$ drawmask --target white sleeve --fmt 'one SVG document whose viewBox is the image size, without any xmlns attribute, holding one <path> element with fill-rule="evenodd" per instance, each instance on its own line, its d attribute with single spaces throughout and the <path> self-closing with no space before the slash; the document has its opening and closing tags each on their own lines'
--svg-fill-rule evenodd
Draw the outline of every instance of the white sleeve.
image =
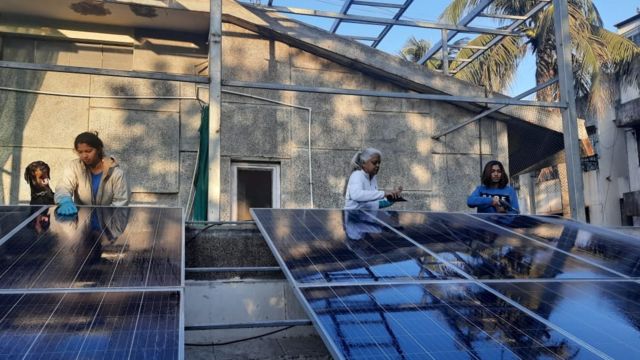
<svg viewBox="0 0 640 360">
<path fill-rule="evenodd" d="M 367 183 L 368 181 L 360 171 L 355 171 L 350 176 L 347 188 L 347 198 L 359 202 L 367 202 L 377 200 L 384 198 L 384 191 L 370 189 Z"/>
</svg>

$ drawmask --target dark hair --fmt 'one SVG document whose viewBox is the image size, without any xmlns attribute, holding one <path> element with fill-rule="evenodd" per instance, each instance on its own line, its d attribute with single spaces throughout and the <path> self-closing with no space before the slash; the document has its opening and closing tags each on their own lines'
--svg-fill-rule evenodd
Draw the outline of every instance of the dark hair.
<svg viewBox="0 0 640 360">
<path fill-rule="evenodd" d="M 494 165 L 498 165 L 502 173 L 502 175 L 498 185 L 499 188 L 504 188 L 509 182 L 508 176 L 506 172 L 502 163 L 496 160 L 493 160 L 488 162 L 485 166 L 482 174 L 481 179 L 482 184 L 488 187 L 492 186 L 491 175 L 491 170 Z"/>
<path fill-rule="evenodd" d="M 98 132 L 83 132 L 76 137 L 74 141 L 74 149 L 78 149 L 77 148 L 79 144 L 86 144 L 93 148 L 95 148 L 98 152 L 98 156 L 103 159 L 104 155 L 104 145 L 102 141 L 98 136 Z"/>
<path fill-rule="evenodd" d="M 25 169 L 24 176 L 25 181 L 31 185 L 35 182 L 35 174 L 36 170 L 40 170 L 43 172 L 47 172 L 45 173 L 50 174 L 50 169 L 48 164 L 43 161 L 34 161 L 29 164 Z"/>
</svg>

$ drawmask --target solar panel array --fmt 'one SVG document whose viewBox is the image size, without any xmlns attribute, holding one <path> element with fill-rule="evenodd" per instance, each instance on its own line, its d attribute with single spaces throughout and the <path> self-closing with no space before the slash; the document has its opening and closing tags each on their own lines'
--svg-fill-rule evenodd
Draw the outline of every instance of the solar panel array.
<svg viewBox="0 0 640 360">
<path fill-rule="evenodd" d="M 333 356 L 338 359 L 585 359 L 640 358 L 640 285 L 636 274 L 640 269 L 640 239 L 588 225 L 555 217 L 385 211 L 252 209 L 254 219 Z"/>
<path fill-rule="evenodd" d="M 54 214 L 54 207 L 0 207 L 0 359 L 184 359 L 183 274 L 183 221 L 181 208 L 150 208 L 80 207 L 77 218 L 60 218 Z"/>
</svg>

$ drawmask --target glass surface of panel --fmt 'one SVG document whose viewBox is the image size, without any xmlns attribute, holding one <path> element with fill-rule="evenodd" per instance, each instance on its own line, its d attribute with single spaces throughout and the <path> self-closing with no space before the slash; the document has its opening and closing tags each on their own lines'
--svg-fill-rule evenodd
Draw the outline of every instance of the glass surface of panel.
<svg viewBox="0 0 640 360">
<path fill-rule="evenodd" d="M 71 219 L 61 219 L 53 214 L 54 208 L 49 210 L 50 225 L 44 232 L 29 226 L 19 231 L 0 247 L 0 288 L 10 289 L 49 288 L 177 286 L 181 286 L 182 236 L 182 209 L 154 208 L 79 207 L 78 217 Z"/>
<path fill-rule="evenodd" d="M 0 302 L 4 315 L 0 323 L 0 358 L 57 359 L 179 359 L 180 292 L 97 292 L 95 293 L 73 293 L 0 295 Z"/>
<path fill-rule="evenodd" d="M 0 240 L 4 237 L 36 212 L 43 208 L 40 206 L 0 206 Z M 29 225 L 34 226 L 39 225 L 42 223 L 42 219 L 41 222 L 32 221 Z M 43 224 L 45 227 L 49 224 Z"/>
<path fill-rule="evenodd" d="M 532 240 L 461 213 L 388 212 L 377 211 L 376 216 L 386 222 L 389 217 L 393 218 L 394 227 L 410 238 L 424 246 L 463 271 L 478 279 L 527 279 L 610 278 L 620 277 L 614 273 L 590 264 Z"/>
<path fill-rule="evenodd" d="M 640 302 L 640 284 L 629 282 L 577 282 L 525 283 L 493 283 L 489 286 L 512 299 L 613 358 L 618 359 L 640 359 Z"/>
<path fill-rule="evenodd" d="M 520 216 L 480 214 L 473 214 L 479 218 L 541 241 L 550 245 L 594 262 L 630 277 L 640 277 L 640 238 L 563 218 L 547 216 Z"/>
<path fill-rule="evenodd" d="M 271 242 L 296 281 L 302 283 L 325 282 L 346 282 L 461 278 L 452 268 L 438 261 L 421 249 L 373 219 L 363 211 L 322 210 L 253 209 L 257 221 L 265 238 Z"/>
<path fill-rule="evenodd" d="M 355 286 L 317 287 L 300 289 L 332 344 L 335 351 L 347 359 L 578 359 L 589 359 L 598 358 L 596 354 L 514 307 L 478 285 L 466 283 L 449 284 L 398 284 Z"/>
</svg>

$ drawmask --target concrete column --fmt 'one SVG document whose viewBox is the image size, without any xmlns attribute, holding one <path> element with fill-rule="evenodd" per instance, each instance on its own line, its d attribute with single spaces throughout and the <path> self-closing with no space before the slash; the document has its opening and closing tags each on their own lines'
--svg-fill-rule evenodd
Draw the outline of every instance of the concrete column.
<svg viewBox="0 0 640 360">
<path fill-rule="evenodd" d="M 207 217 L 209 221 L 220 221 L 220 193 L 221 189 L 220 166 L 220 125 L 221 111 L 220 107 L 221 103 L 221 60 L 222 50 L 221 46 L 222 34 L 222 7 L 221 0 L 210 0 L 210 22 L 209 45 L 209 76 L 210 80 L 209 91 L 209 132 L 208 155 L 208 215 Z"/>
</svg>

